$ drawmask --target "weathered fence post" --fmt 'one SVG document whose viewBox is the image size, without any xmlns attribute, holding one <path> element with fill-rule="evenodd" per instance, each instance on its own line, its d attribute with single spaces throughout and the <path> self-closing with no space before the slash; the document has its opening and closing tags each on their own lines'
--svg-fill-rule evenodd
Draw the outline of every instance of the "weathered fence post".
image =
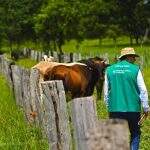
<svg viewBox="0 0 150 150">
<path fill-rule="evenodd" d="M 129 133 L 128 129 L 128 125 L 126 121 L 117 119 L 118 120 L 105 120 L 97 122 L 97 126 L 95 128 L 91 128 L 88 133 L 86 141 L 87 141 L 87 149 L 85 150 L 129 150 L 129 137 L 128 133 Z"/>
<path fill-rule="evenodd" d="M 72 56 L 71 60 L 72 58 L 72 62 L 75 62 L 81 60 L 81 58 L 82 58 L 80 53 L 76 54 L 78 53 L 73 53 Z"/>
<path fill-rule="evenodd" d="M 35 52 L 34 50 L 31 50 L 31 54 L 30 58 L 34 60 Z"/>
<path fill-rule="evenodd" d="M 87 147 L 86 140 L 85 140 L 87 136 L 88 131 L 90 128 L 94 128 L 96 125 L 96 110 L 94 101 L 92 96 L 90 97 L 86 97 L 73 99 L 72 104 L 72 117 L 74 133 L 74 137 L 76 148 L 76 150 L 87 150 Z"/>
<path fill-rule="evenodd" d="M 1 62 L 1 72 L 6 78 L 11 88 L 12 88 L 13 85 L 12 80 L 12 75 L 11 66 L 13 63 L 13 61 L 7 59 L 7 57 L 6 59 L 4 55 L 2 55 L 0 60 Z"/>
<path fill-rule="evenodd" d="M 42 100 L 43 104 L 42 105 L 43 127 L 45 132 L 47 136 L 52 150 L 71 150 L 72 148 L 71 136 L 69 126 L 69 121 L 67 111 L 67 106 L 64 89 L 62 81 L 48 81 L 46 82 L 41 82 L 42 92 L 43 90 L 42 96 Z"/>
<path fill-rule="evenodd" d="M 3 55 L 0 55 L 0 73 L 3 74 L 4 73 L 3 69 L 3 65 L 4 57 Z"/>
<path fill-rule="evenodd" d="M 53 51 L 53 56 L 57 63 L 58 61 L 59 63 L 59 57 L 57 52 L 55 51 Z"/>
<path fill-rule="evenodd" d="M 22 68 L 18 67 L 20 66 L 13 65 L 11 66 L 12 72 L 12 76 L 14 91 L 16 100 L 16 104 L 22 107 L 23 107 L 23 102 L 22 87 L 22 71 L 23 73 Z"/>
<path fill-rule="evenodd" d="M 37 124 L 40 124 L 41 122 L 41 117 L 40 112 L 41 112 L 40 108 L 41 110 L 41 104 L 40 106 L 41 100 L 41 95 L 40 97 L 41 93 L 40 88 L 40 82 L 39 84 L 40 80 L 40 74 L 38 70 L 36 69 L 31 69 L 30 78 L 30 84 L 31 100 L 31 108 L 32 112 L 36 114 L 36 117 L 34 118 Z"/>
<path fill-rule="evenodd" d="M 33 119 L 31 115 L 32 110 L 31 109 L 31 103 L 30 98 L 31 100 L 30 85 L 30 70 L 28 69 L 23 69 L 22 72 L 23 70 L 22 75 L 22 93 L 24 108 L 26 118 L 28 122 L 33 122 Z"/>
<path fill-rule="evenodd" d="M 63 58 L 64 61 L 62 62 L 66 62 L 64 63 L 69 62 L 71 61 L 70 57 L 70 53 L 64 53 Z"/>
</svg>

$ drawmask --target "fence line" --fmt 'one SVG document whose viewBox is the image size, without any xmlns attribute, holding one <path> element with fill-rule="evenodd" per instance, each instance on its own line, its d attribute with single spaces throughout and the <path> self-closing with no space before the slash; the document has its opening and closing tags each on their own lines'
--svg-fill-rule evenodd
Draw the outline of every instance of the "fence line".
<svg viewBox="0 0 150 150">
<path fill-rule="evenodd" d="M 35 122 L 34 123 L 39 126 L 43 129 L 43 135 L 47 137 L 50 147 L 50 149 L 55 150 L 68 150 L 75 149 L 88 150 L 91 145 L 92 148 L 93 144 L 92 140 L 88 137 L 93 137 L 97 138 L 97 134 L 92 132 L 92 136 L 89 136 L 92 129 L 102 136 L 100 137 L 105 140 L 105 144 L 111 145 L 108 147 L 104 147 L 103 143 L 99 141 L 98 146 L 102 147 L 106 150 L 110 150 L 109 147 L 115 147 L 114 150 L 115 150 L 117 143 L 120 139 L 124 139 L 124 143 L 123 150 L 129 149 L 128 146 L 127 126 L 123 125 L 120 125 L 120 130 L 118 130 L 117 122 L 115 127 L 113 122 L 108 123 L 109 128 L 105 127 L 105 125 L 101 124 L 97 124 L 96 109 L 93 97 L 87 97 L 75 99 L 71 100 L 72 123 L 72 127 L 74 131 L 73 133 L 70 128 L 69 116 L 67 108 L 67 104 L 66 100 L 65 93 L 62 81 L 53 81 L 41 82 L 39 87 L 39 78 L 40 78 L 38 70 L 34 69 L 28 70 L 30 69 L 25 69 L 15 65 L 11 65 L 3 56 L 0 56 L 0 72 L 7 77 L 7 80 L 11 79 L 12 85 L 16 99 L 16 103 L 24 109 L 26 118 L 29 123 Z M 115 140 L 106 140 L 105 138 L 108 136 L 113 137 L 111 138 Z M 72 138 L 72 133 L 75 140 L 75 142 Z M 95 142 L 94 147 L 96 147 L 96 143 Z M 96 130 L 99 126 L 100 129 Z M 120 133 L 120 136 L 117 135 Z"/>
<path fill-rule="evenodd" d="M 58 52 L 54 51 L 53 52 L 49 51 L 48 54 L 48 56 L 53 56 L 56 62 L 76 62 L 82 59 L 86 59 L 92 57 L 93 57 L 96 55 L 92 53 L 91 53 L 87 56 L 83 56 L 79 53 L 69 53 L 59 54 Z M 38 62 L 42 60 L 42 56 L 43 57 L 45 53 L 40 51 L 33 50 L 28 48 L 25 48 L 21 51 L 23 51 L 23 57 L 27 57 L 32 59 Z M 137 60 L 139 61 L 137 61 L 141 68 L 142 69 L 144 67 L 149 67 L 150 63 L 149 58 L 149 54 L 146 52 L 144 52 L 144 55 L 139 57 L 141 58 Z M 108 53 L 107 53 L 100 55 L 99 54 L 96 56 L 101 57 L 104 58 L 108 64 L 109 62 L 110 64 L 109 57 Z M 113 61 L 116 62 L 117 60 L 117 56 L 115 56 Z"/>
</svg>

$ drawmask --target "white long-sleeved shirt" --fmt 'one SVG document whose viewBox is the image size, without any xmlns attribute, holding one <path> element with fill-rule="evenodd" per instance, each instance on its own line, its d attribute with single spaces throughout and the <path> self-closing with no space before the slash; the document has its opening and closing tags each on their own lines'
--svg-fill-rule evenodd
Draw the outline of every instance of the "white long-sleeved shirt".
<svg viewBox="0 0 150 150">
<path fill-rule="evenodd" d="M 144 112 L 146 112 L 150 110 L 150 108 L 148 102 L 148 94 L 144 81 L 141 71 L 139 70 L 137 77 L 137 84 L 140 92 L 139 97 L 140 97 L 141 103 L 143 107 Z M 107 106 L 108 106 L 108 102 L 109 88 L 107 76 L 105 73 L 104 89 L 104 100 Z"/>
</svg>

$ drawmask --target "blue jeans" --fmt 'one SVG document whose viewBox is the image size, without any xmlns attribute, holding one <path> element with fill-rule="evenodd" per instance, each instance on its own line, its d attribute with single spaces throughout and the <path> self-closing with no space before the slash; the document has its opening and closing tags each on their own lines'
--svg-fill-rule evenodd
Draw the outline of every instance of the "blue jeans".
<svg viewBox="0 0 150 150">
<path fill-rule="evenodd" d="M 140 112 L 110 112 L 109 114 L 109 118 L 113 119 L 117 118 L 120 119 L 124 119 L 128 122 L 130 133 L 130 144 L 131 150 L 137 150 L 139 149 L 140 137 L 141 134 L 140 127 L 138 124 L 138 123 L 140 119 Z"/>
</svg>

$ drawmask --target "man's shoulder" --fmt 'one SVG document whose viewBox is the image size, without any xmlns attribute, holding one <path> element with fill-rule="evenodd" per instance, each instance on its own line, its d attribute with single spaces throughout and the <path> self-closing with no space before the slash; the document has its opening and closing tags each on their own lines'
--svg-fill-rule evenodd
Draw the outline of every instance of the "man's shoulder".
<svg viewBox="0 0 150 150">
<path fill-rule="evenodd" d="M 117 63 L 113 64 L 110 64 L 106 69 L 106 71 L 112 70 L 117 64 Z"/>
</svg>

